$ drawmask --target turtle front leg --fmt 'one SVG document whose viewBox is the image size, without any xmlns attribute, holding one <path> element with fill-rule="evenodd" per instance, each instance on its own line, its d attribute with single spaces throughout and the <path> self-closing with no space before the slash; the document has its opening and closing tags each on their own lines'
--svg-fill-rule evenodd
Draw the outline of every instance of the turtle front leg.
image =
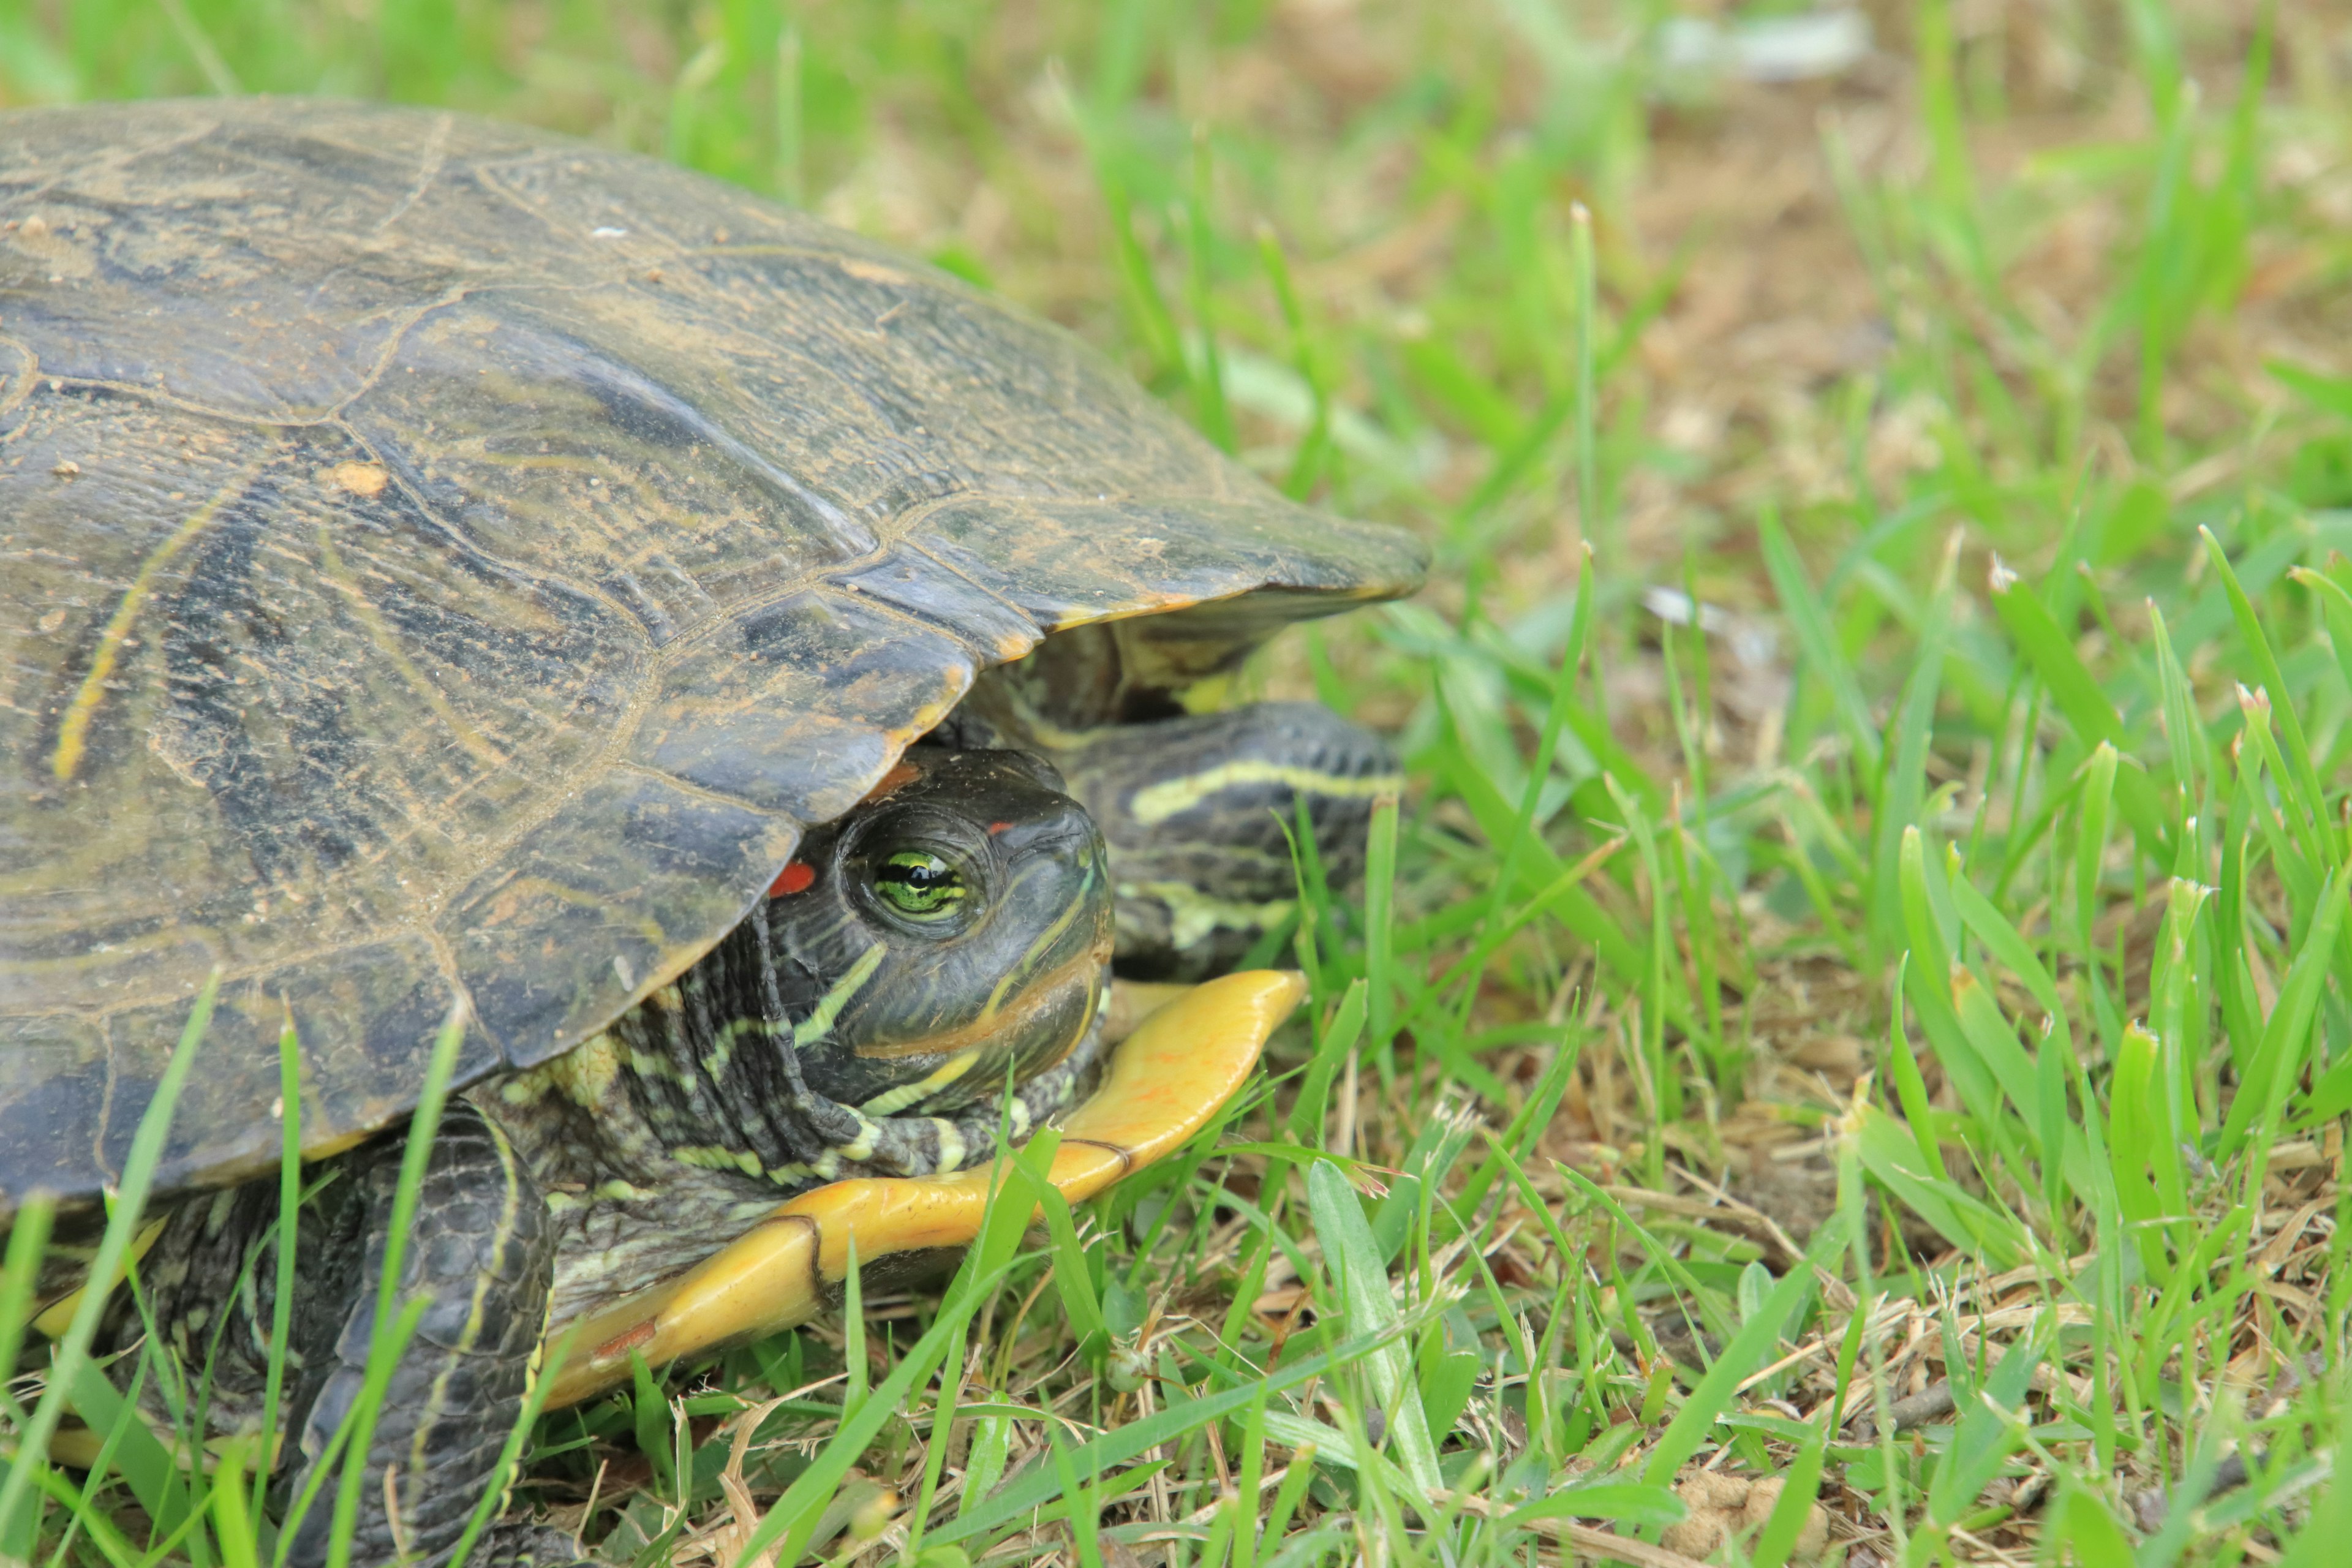
<svg viewBox="0 0 2352 1568">
<path fill-rule="evenodd" d="M 1303 803 L 1327 876 L 1336 887 L 1352 883 L 1362 871 L 1367 824 L 1375 800 L 1402 788 L 1398 760 L 1384 741 L 1316 703 L 1265 702 L 1219 712 L 1106 727 L 1054 753 L 1074 793 L 1092 812 L 1108 844 L 1117 893 L 1116 970 L 1129 978 L 1197 980 L 1234 967 L 1265 933 L 1292 915 L 1297 889 L 1288 836 Z"/>
<path fill-rule="evenodd" d="M 430 1301 L 391 1374 L 366 1454 L 351 1559 L 355 1567 L 438 1563 L 455 1546 L 484 1493 L 535 1374 L 553 1269 L 555 1232 L 538 1185 L 502 1132 L 463 1100 L 451 1102 L 435 1139 L 402 1257 L 392 1311 L 423 1296 Z M 352 1283 L 340 1332 L 300 1426 L 286 1497 L 298 1500 L 361 1395 L 366 1373 L 400 1169 L 400 1142 L 396 1139 L 355 1160 L 349 1173 L 363 1207 L 364 1260 Z M 478 1543 L 470 1561 L 521 1568 L 581 1560 L 577 1544 L 552 1530 L 496 1525 Z M 328 1561 L 341 1472 L 339 1462 L 297 1525 L 287 1561 L 298 1568 L 315 1568 Z"/>
</svg>

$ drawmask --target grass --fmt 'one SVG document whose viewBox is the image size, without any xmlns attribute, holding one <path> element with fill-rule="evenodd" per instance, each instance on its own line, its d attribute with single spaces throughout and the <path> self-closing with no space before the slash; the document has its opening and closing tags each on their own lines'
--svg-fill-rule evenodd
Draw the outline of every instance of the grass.
<svg viewBox="0 0 2352 1568">
<path fill-rule="evenodd" d="M 1826 1516 L 1830 1552 L 1854 1568 L 1965 1562 L 2150 1567 L 2341 1561 L 2352 1492 L 2331 1473 L 2347 1422 L 2344 1118 L 2351 1111 L 2352 372 L 2340 342 L 2349 153 L 2336 6 L 2136 1 L 1873 7 L 1880 53 L 1831 83 L 1759 86 L 1673 67 L 1657 46 L 1669 5 L 1528 1 L 823 5 L 80 0 L 0 6 L 0 90 L 8 101 L 237 89 L 384 93 L 515 115 L 660 153 L 878 234 L 1080 330 L 1274 483 L 1341 510 L 1407 522 L 1434 542 L 1439 579 L 1420 601 L 1297 636 L 1258 676 L 1400 731 L 1414 777 L 1405 809 L 1380 818 L 1362 897 L 1308 896 L 1309 1016 L 1217 1134 L 1033 1237 L 994 1227 L 945 1291 L 868 1296 L 840 1319 L 540 1422 L 517 1495 L 625 1561 L 1038 1562 L 1109 1568 L 1689 1560 L 1780 1568 Z M 240 1489 L 173 1470 L 127 1426 L 110 1468 L 11 1470 L 0 1552 L 60 1563 L 251 1563 L 257 1522 Z M 1693 1536 L 1692 1513 L 1737 1525 L 1720 1546 Z"/>
</svg>

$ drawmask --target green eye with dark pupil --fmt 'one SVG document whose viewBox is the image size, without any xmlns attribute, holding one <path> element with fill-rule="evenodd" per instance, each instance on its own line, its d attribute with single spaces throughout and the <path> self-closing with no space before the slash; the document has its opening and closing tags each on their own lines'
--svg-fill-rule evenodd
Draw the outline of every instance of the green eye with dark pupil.
<svg viewBox="0 0 2352 1568">
<path fill-rule="evenodd" d="M 889 855 L 875 876 L 876 889 L 896 911 L 919 920 L 940 919 L 952 912 L 966 893 L 961 873 L 939 857 L 925 851 L 902 851 Z"/>
</svg>

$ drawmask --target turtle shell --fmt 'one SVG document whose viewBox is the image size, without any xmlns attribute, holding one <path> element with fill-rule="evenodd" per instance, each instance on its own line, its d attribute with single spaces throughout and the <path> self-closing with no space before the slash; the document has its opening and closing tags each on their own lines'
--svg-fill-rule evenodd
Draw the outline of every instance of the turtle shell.
<svg viewBox="0 0 2352 1568">
<path fill-rule="evenodd" d="M 1079 342 L 931 269 L 740 190 L 646 159 L 452 113 L 315 101 L 249 100 L 93 106 L 0 115 L 0 1211 L 33 1188 L 83 1198 L 113 1180 L 196 994 L 217 968 L 219 1005 L 174 1121 L 159 1180 L 172 1188 L 241 1178 L 275 1158 L 281 1029 L 299 1032 L 304 1143 L 321 1150 L 391 1123 L 414 1107 L 433 1034 L 456 1005 L 470 1015 L 461 1080 L 535 1064 L 580 1042 L 707 952 L 783 866 L 802 829 L 851 807 L 986 669 L 1076 626 L 1167 612 L 1172 647 L 1249 640 L 1281 622 L 1411 590 L 1425 567 L 1414 541 L 1299 509 L 1209 447 Z"/>
</svg>

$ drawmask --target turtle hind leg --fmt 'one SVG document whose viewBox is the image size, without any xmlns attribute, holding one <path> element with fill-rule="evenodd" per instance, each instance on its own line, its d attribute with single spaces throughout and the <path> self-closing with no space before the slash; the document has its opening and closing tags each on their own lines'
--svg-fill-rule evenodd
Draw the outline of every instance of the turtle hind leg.
<svg viewBox="0 0 2352 1568">
<path fill-rule="evenodd" d="M 1213 713 L 1108 726 L 1053 755 L 1106 836 L 1117 885 L 1117 971 L 1129 978 L 1196 980 L 1231 969 L 1295 911 L 1296 886 L 1290 840 L 1302 806 L 1328 883 L 1343 889 L 1362 875 L 1367 826 L 1376 799 L 1400 792 L 1403 781 L 1394 752 L 1380 738 L 1314 702 L 1265 702 Z"/>
<path fill-rule="evenodd" d="M 555 1232 L 537 1184 L 501 1132 L 469 1104 L 452 1101 L 435 1139 L 402 1256 L 392 1310 L 429 1297 L 411 1339 L 391 1372 L 365 1457 L 351 1556 L 354 1567 L 437 1562 L 455 1547 L 489 1484 L 536 1371 L 553 1268 Z M 330 1361 L 294 1430 L 299 1433 L 285 1496 L 299 1500 L 364 1388 L 400 1167 L 401 1141 L 393 1139 L 355 1158 L 349 1173 L 366 1209 L 365 1251 Z M 329 1559 L 342 1463 L 339 1459 L 295 1527 L 287 1560 L 297 1568 L 315 1568 Z M 523 1565 L 577 1560 L 577 1547 L 551 1541 L 553 1532 L 504 1525 L 478 1543 L 470 1560 Z"/>
</svg>

